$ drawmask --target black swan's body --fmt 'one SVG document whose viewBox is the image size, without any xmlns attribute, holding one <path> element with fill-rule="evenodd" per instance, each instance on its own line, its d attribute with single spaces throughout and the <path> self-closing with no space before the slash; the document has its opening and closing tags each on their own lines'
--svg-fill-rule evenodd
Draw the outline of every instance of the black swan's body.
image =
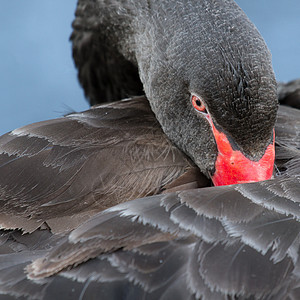
<svg viewBox="0 0 300 300">
<path fill-rule="evenodd" d="M 2 230 L 0 240 L 0 298 L 59 299 L 300 299 L 300 222 L 300 111 L 280 106 L 275 126 L 277 107 L 276 85 L 269 52 L 256 29 L 233 1 L 226 0 L 206 1 L 92 1 L 86 0 L 78 2 L 72 37 L 74 59 L 79 72 L 79 79 L 91 103 L 95 104 L 145 92 L 145 96 L 93 107 L 87 111 L 68 115 L 62 118 L 28 125 L 0 137 L 0 223 Z M 284 104 L 290 93 L 287 86 L 282 86 L 278 96 Z M 275 145 L 276 149 L 276 177 L 267 181 L 252 182 L 272 177 Z M 210 177 L 215 184 L 225 186 L 211 187 Z M 224 184 L 250 182 L 237 185 Z"/>
</svg>

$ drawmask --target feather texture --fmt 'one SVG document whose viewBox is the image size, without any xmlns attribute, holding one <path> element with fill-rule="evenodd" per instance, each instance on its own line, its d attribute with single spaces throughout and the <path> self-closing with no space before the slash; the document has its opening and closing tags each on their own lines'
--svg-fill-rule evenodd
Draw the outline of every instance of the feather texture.
<svg viewBox="0 0 300 300">
<path fill-rule="evenodd" d="M 197 171 L 190 172 L 196 169 L 186 156 L 181 153 L 175 146 L 171 144 L 162 132 L 144 97 L 95 108 L 85 112 L 71 114 L 63 118 L 31 124 L 0 137 L 0 199 L 4 204 L 0 213 L 12 216 L 8 218 L 1 218 L 1 227 L 10 229 L 21 228 L 30 233 L 44 222 L 55 232 L 71 230 L 98 211 L 121 202 L 136 198 L 161 192 L 165 186 L 184 174 L 186 178 L 183 183 L 195 182 L 203 180 L 206 185 L 208 181 Z"/>
<path fill-rule="evenodd" d="M 52 299 L 59 296 L 65 299 L 93 299 L 101 297 L 112 299 L 226 299 L 230 298 L 247 299 L 297 299 L 299 295 L 300 262 L 299 258 L 300 240 L 299 206 L 300 168 L 298 163 L 300 155 L 300 141 L 297 137 L 300 131 L 300 121 L 298 112 L 290 108 L 280 107 L 276 132 L 277 154 L 280 164 L 280 175 L 270 181 L 229 186 L 186 190 L 159 194 L 129 201 L 115 205 L 101 212 L 108 204 L 95 208 L 93 215 L 89 213 L 89 220 L 67 235 L 53 235 L 47 228 L 38 230 L 30 234 L 22 235 L 16 231 L 4 233 L 1 237 L 0 274 L 0 290 L 3 295 L 20 296 L 30 299 Z M 51 136 L 51 123 L 59 131 L 59 126 L 65 122 L 64 118 L 57 121 L 45 121 L 46 135 L 38 124 L 15 131 L 11 136 L 3 136 L 8 142 L 3 144 L 1 158 L 14 158 L 4 165 L 18 163 L 17 156 L 31 160 L 33 164 L 42 164 L 38 155 L 49 149 L 34 142 L 18 153 L 19 145 L 14 142 L 23 137 L 38 137 L 49 144 L 61 147 L 58 136 Z M 97 111 L 105 120 L 105 127 L 112 130 L 108 124 L 116 125 L 113 115 L 102 114 L 102 110 L 118 109 L 118 116 L 128 117 L 127 128 L 129 133 L 131 118 L 126 115 L 126 109 L 147 108 L 146 102 L 140 99 L 95 108 L 86 112 L 65 117 L 68 123 L 76 120 L 80 126 L 90 126 L 93 122 L 95 131 L 100 132 L 99 119 L 95 118 Z M 72 145 L 90 151 L 90 145 L 106 148 L 103 144 L 97 145 L 97 139 L 86 140 L 86 133 L 80 135 L 77 128 L 74 139 L 70 133 L 61 140 L 65 147 Z M 52 204 L 65 203 L 57 195 L 42 207 L 49 211 L 40 219 L 47 224 Z M 65 164 L 54 155 L 45 170 L 58 170 Z M 145 109 L 145 115 L 139 121 L 140 128 L 145 128 L 153 113 Z M 44 199 L 28 195 L 23 205 L 31 205 Z M 68 165 L 63 169 L 68 170 L 81 163 L 80 157 L 76 155 L 72 165 L 63 160 Z M 12 189 L 7 184 L 3 190 L 17 191 L 11 201 L 18 198 L 20 190 L 16 188 L 16 181 Z M 185 169 L 194 166 L 182 155 L 185 165 L 179 165 L 183 174 Z M 171 180 L 182 187 L 188 180 L 184 177 L 176 180 L 174 174 Z M 76 198 L 77 189 L 73 188 L 70 199 L 79 204 L 82 198 Z M 171 155 L 173 161 L 175 149 L 164 150 L 165 156 Z M 121 134 L 117 143 L 122 144 L 128 136 Z M 24 220 L 27 215 L 18 213 Z M 153 193 L 164 190 L 162 186 Z M 151 151 L 154 146 L 147 144 Z M 13 211 L 14 204 L 8 206 Z M 67 156 L 74 152 L 67 151 Z M 95 133 L 92 129 L 90 137 Z"/>
</svg>

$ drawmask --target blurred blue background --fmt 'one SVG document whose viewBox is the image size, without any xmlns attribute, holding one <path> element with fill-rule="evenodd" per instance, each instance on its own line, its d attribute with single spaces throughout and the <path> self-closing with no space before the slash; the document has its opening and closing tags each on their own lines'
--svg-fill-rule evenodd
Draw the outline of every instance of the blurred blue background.
<svg viewBox="0 0 300 300">
<path fill-rule="evenodd" d="M 71 32 L 71 23 L 73 19 L 76 5 L 76 0 L 63 1 L 59 0 L 10 0 L 1 2 L 0 20 L 0 134 L 1 134 L 32 122 L 58 117 L 73 110 L 78 111 L 89 108 L 77 81 L 77 77 L 71 56 L 71 45 L 68 39 Z M 277 79 L 281 81 L 288 81 L 300 77 L 300 0 L 279 1 L 275 0 L 238 0 L 237 2 L 244 10 L 257 27 L 265 39 L 273 55 L 273 64 Z"/>
</svg>

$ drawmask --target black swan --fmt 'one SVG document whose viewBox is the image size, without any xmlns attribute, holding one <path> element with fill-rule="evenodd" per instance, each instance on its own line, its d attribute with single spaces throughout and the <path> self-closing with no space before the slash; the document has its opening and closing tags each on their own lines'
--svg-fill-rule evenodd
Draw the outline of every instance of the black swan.
<svg viewBox="0 0 300 300">
<path fill-rule="evenodd" d="M 96 105 L 84 112 L 70 114 L 62 118 L 32 124 L 15 130 L 0 137 L 1 242 L 0 247 L 0 299 L 134 299 L 300 299 L 300 222 L 300 115 L 297 109 L 280 106 L 278 112 L 277 87 L 272 68 L 270 54 L 261 36 L 239 7 L 232 0 L 188 1 L 79 0 L 71 38 L 73 45 L 73 56 L 79 72 L 79 79 L 91 104 L 114 101 L 108 104 Z M 290 95 L 287 85 L 282 85 L 278 95 L 283 104 Z M 133 95 L 142 95 L 121 101 L 116 100 Z M 275 171 L 273 165 L 276 146 Z"/>
</svg>

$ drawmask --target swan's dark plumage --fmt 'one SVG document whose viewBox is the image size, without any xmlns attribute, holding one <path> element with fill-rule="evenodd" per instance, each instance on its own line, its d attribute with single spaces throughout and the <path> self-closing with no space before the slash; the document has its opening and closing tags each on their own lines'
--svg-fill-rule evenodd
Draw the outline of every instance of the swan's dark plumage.
<svg viewBox="0 0 300 300">
<path fill-rule="evenodd" d="M 300 299 L 300 111 L 287 107 L 279 107 L 276 125 L 276 176 L 271 180 L 247 184 L 213 187 L 203 174 L 212 174 L 217 149 L 209 124 L 192 107 L 189 98 L 192 92 L 204 98 L 206 107 L 218 128 L 234 141 L 235 147 L 248 157 L 257 161 L 270 143 L 277 110 L 276 86 L 269 52 L 257 30 L 232 0 L 205 1 L 183 1 L 79 0 L 72 35 L 74 61 L 79 71 L 79 79 L 91 103 L 103 102 L 145 92 L 150 104 L 144 96 L 94 107 L 84 112 L 70 114 L 62 118 L 31 124 L 0 137 L 0 299 L 146 299 Z M 279 88 L 279 100 L 287 99 L 292 92 L 287 85 Z M 181 152 L 168 138 L 186 153 Z"/>
<path fill-rule="evenodd" d="M 300 79 L 296 79 L 287 83 L 281 83 L 283 82 L 278 83 L 278 97 L 280 104 L 281 104 L 300 109 Z"/>
<path fill-rule="evenodd" d="M 102 297 L 112 299 L 124 298 L 167 299 L 192 299 L 200 297 L 207 299 L 226 299 L 226 295 L 267 299 L 272 296 L 276 299 L 297 299 L 299 295 L 299 265 L 300 171 L 299 167 L 300 155 L 300 124 L 299 111 L 290 108 L 280 107 L 276 129 L 277 145 L 277 164 L 281 173 L 277 178 L 264 182 L 214 188 L 194 189 L 177 193 L 168 193 L 126 202 L 94 215 L 91 219 L 67 236 L 52 235 L 48 230 L 36 230 L 31 234 L 21 235 L 19 231 L 3 232 L 1 239 L 0 271 L 0 292 L 14 295 L 26 295 L 36 299 L 52 299 L 59 296 L 65 299 Z M 76 210 L 60 212 L 55 206 L 45 206 L 45 221 L 52 214 L 62 214 L 62 223 L 49 222 L 55 231 L 58 226 L 66 226 L 72 214 L 76 218 Z M 100 109 L 95 108 L 88 112 L 70 115 L 83 124 Z M 143 107 L 142 98 L 137 100 L 115 103 L 113 107 Z M 31 131 L 42 128 L 50 135 L 51 124 L 47 121 L 31 127 Z M 140 126 L 146 125 L 153 114 L 148 109 L 140 122 Z M 38 146 L 28 159 L 34 164 L 38 164 Z M 103 118 L 114 122 L 113 115 L 100 114 L 96 124 Z M 78 191 L 74 188 L 70 192 L 70 198 L 78 204 L 77 195 Z M 35 206 L 29 195 L 35 189 L 27 189 L 27 205 Z M 68 139 L 75 141 L 79 133 L 73 130 L 73 137 L 69 131 Z M 68 271 L 58 272 L 63 268 L 75 264 L 80 265 Z M 56 129 L 64 127 L 61 119 L 50 122 L 56 123 Z M 45 175 L 58 167 L 53 165 L 47 167 Z M 32 278 L 58 274 L 38 281 Z M 30 279 L 22 271 L 26 266 Z M 15 159 L 10 161 L 11 166 L 19 160 Z M 43 202 L 42 196 L 33 200 Z M 47 147 L 40 152 L 49 152 Z M 16 200 L 20 190 L 16 189 Z M 13 204 L 12 198 L 6 202 Z M 21 156 L 26 154 L 22 148 Z M 34 260 L 33 266 L 27 266 Z M 109 106 L 102 108 L 105 112 Z M 89 257 L 94 259 L 85 262 Z M 89 210 L 85 209 L 90 218 Z M 187 166 L 193 166 L 186 161 Z M 130 124 L 131 118 L 127 116 Z M 29 127 L 23 129 L 29 131 Z"/>
<path fill-rule="evenodd" d="M 216 157 L 216 146 L 211 135 L 209 125 L 201 119 L 190 104 L 190 94 L 195 93 L 202 97 L 216 124 L 233 139 L 244 155 L 255 160 L 260 159 L 271 139 L 277 110 L 276 83 L 271 63 L 271 55 L 258 31 L 235 2 L 230 0 L 200 1 L 189 0 L 176 2 L 168 1 L 94 1 L 80 0 L 78 4 L 72 37 L 74 59 L 79 72 L 79 78 L 91 103 L 99 103 L 105 100 L 116 100 L 122 94 L 127 80 L 131 80 L 131 75 L 124 81 L 118 74 L 132 74 L 132 69 L 122 68 L 123 64 L 113 57 L 106 61 L 102 56 L 117 52 L 125 61 L 138 69 L 143 88 L 153 110 L 164 131 L 173 142 L 190 157 L 207 176 L 214 173 L 213 161 Z M 105 71 L 114 63 L 117 73 Z M 103 99 L 103 93 L 117 94 Z M 111 86 L 117 90 L 111 92 Z"/>
<path fill-rule="evenodd" d="M 66 231 L 72 229 L 98 211 L 128 200 L 161 192 L 166 189 L 174 189 L 183 183 L 175 183 L 174 179 L 184 175 L 185 186 L 190 188 L 209 183 L 207 179 L 198 171 L 192 162 L 167 139 L 150 109 L 148 102 L 143 96 L 130 101 L 125 101 L 94 108 L 85 112 L 70 114 L 63 118 L 36 123 L 15 130 L 5 135 L 0 138 L 1 160 L 0 182 L 2 199 L 6 201 L 1 211 L 2 217 L 2 226 L 13 229 L 19 227 L 20 221 L 24 230 L 31 232 L 41 225 L 46 220 L 49 227 L 55 232 Z M 31 217 L 31 221 L 24 222 L 23 218 Z"/>
</svg>

